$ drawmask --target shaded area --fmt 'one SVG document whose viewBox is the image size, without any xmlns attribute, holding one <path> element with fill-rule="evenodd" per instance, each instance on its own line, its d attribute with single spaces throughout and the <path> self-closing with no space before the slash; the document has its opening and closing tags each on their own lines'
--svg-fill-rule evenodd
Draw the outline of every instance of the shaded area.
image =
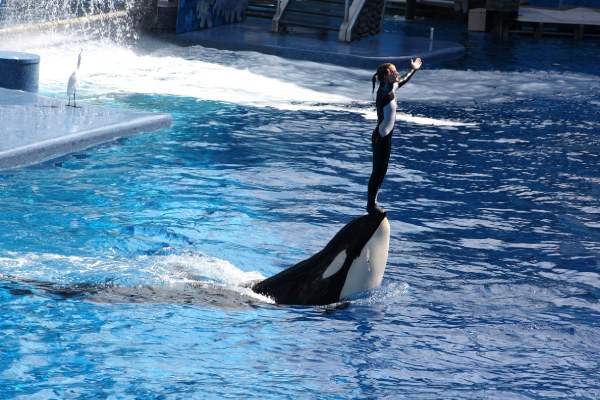
<svg viewBox="0 0 600 400">
<path fill-rule="evenodd" d="M 429 36 L 417 37 L 406 36 L 385 32 L 348 43 L 338 42 L 337 33 L 312 33 L 287 35 L 283 34 L 274 34 L 270 32 L 270 20 L 250 17 L 241 23 L 224 25 L 177 35 L 164 33 L 161 37 L 165 40 L 186 46 L 199 45 L 225 50 L 238 51 L 254 51 L 287 58 L 344 65 L 344 66 L 371 69 L 384 62 L 392 62 L 401 64 L 413 58 L 422 57 L 428 64 L 446 61 L 462 57 L 465 53 L 465 47 L 461 44 L 444 40 L 430 40 Z"/>
<path fill-rule="evenodd" d="M 126 286 L 109 281 L 94 283 L 76 283 L 68 285 L 36 280 L 9 278 L 4 282 L 0 283 L 0 288 L 15 296 L 41 297 L 53 300 L 67 300 L 84 301 L 96 303 L 122 304 L 137 303 L 180 304 L 217 307 L 224 309 L 243 309 L 247 307 L 269 304 L 235 290 L 227 288 L 216 283 L 200 280 L 172 285 L 148 285 Z"/>
</svg>

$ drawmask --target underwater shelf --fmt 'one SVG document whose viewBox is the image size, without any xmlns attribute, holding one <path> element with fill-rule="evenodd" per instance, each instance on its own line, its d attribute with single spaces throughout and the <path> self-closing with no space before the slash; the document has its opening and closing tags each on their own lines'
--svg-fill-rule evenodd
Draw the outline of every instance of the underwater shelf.
<svg viewBox="0 0 600 400">
<path fill-rule="evenodd" d="M 119 138 L 132 135 L 144 131 L 151 131 L 171 126 L 171 116 L 166 114 L 135 111 L 79 103 L 77 107 L 67 106 L 65 101 L 41 96 L 33 93 L 0 88 L 0 119 L 2 123 L 0 130 L 0 169 L 7 169 L 34 164 Z"/>
</svg>

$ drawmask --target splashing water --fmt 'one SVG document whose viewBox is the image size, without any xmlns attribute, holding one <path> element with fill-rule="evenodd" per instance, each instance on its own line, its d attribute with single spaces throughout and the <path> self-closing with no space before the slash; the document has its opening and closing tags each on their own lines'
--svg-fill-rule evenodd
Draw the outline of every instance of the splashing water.
<svg viewBox="0 0 600 400">
<path fill-rule="evenodd" d="M 143 15 L 144 10 L 142 1 L 132 0 L 30 0 L 22 1 L 6 0 L 4 3 L 0 2 L 0 35 L 5 35 L 28 31 L 37 31 L 44 30 L 46 35 L 48 31 L 52 33 L 68 31 L 72 32 L 71 43 L 74 38 L 76 42 L 86 41 L 95 38 L 109 38 L 118 43 L 123 43 L 129 40 L 137 38 L 137 23 L 134 14 Z"/>
</svg>

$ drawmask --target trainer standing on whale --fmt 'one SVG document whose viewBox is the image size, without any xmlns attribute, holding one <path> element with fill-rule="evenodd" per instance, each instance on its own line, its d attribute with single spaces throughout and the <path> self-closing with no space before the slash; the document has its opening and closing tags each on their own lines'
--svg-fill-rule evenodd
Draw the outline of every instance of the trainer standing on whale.
<svg viewBox="0 0 600 400">
<path fill-rule="evenodd" d="M 394 64 L 388 63 L 381 64 L 372 78 L 373 91 L 374 91 L 376 78 L 380 83 L 376 98 L 377 120 L 377 125 L 372 134 L 373 164 L 373 168 L 368 185 L 368 192 L 367 213 L 384 212 L 376 203 L 377 195 L 387 171 L 391 150 L 391 142 L 396 116 L 397 103 L 395 94 L 396 90 L 408 82 L 416 71 L 420 69 L 422 62 L 420 58 L 411 61 L 412 69 L 400 77 Z"/>
</svg>

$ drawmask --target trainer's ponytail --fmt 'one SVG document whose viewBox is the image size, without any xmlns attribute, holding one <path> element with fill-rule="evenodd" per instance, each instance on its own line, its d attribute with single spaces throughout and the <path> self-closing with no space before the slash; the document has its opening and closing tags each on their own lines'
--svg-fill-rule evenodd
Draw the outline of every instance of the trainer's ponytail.
<svg viewBox="0 0 600 400">
<path fill-rule="evenodd" d="M 374 93 L 375 84 L 377 77 L 377 73 L 375 73 L 372 78 L 372 93 Z"/>
</svg>

